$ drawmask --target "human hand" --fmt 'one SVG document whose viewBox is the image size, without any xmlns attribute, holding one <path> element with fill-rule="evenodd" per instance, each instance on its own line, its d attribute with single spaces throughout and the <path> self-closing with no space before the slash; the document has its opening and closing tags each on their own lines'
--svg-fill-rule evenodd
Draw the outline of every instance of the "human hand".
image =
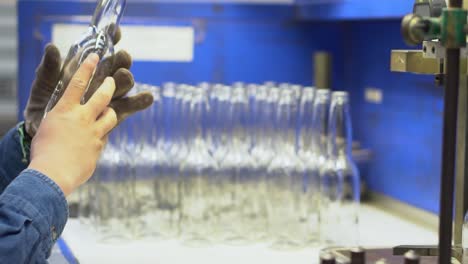
<svg viewBox="0 0 468 264">
<path fill-rule="evenodd" d="M 134 81 L 133 76 L 129 70 L 131 66 L 132 62 L 131 56 L 125 51 L 121 51 L 116 54 L 102 61 L 98 67 L 85 97 L 86 102 L 103 82 L 106 77 L 111 76 L 115 79 L 116 89 L 112 99 L 112 105 L 117 115 L 119 123 L 126 117 L 136 112 L 147 108 L 153 101 L 150 93 L 145 92 L 126 98 L 124 97 L 134 85 Z M 43 118 L 45 109 L 50 98 L 60 78 L 61 62 L 60 53 L 56 46 L 50 44 L 46 47 L 44 56 L 41 63 L 36 72 L 36 78 L 32 86 L 29 100 L 24 113 L 26 132 L 33 138 Z M 120 30 L 118 30 L 114 39 L 114 44 L 120 40 Z"/>
<path fill-rule="evenodd" d="M 81 66 L 71 80 L 64 94 L 57 104 L 42 121 L 32 142 L 31 149 L 31 162 L 28 168 L 36 170 L 48 176 L 61 188 L 65 195 L 68 195 L 90 178 L 94 171 L 101 152 L 107 140 L 107 134 L 118 124 L 117 113 L 109 106 L 116 88 L 114 78 L 107 77 L 86 104 L 81 105 L 81 99 L 88 85 L 90 79 L 99 61 L 99 57 L 95 54 L 91 54 Z"/>
</svg>

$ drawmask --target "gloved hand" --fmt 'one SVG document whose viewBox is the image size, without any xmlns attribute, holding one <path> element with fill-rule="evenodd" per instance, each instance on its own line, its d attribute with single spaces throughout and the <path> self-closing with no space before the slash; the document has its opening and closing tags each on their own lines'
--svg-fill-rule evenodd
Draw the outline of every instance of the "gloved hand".
<svg viewBox="0 0 468 264">
<path fill-rule="evenodd" d="M 132 62 L 130 55 L 126 51 L 121 51 L 113 56 L 102 61 L 98 67 L 88 90 L 85 96 L 86 101 L 92 96 L 97 89 L 103 82 L 105 78 L 110 76 L 114 78 L 116 87 L 110 106 L 116 112 L 119 123 L 128 116 L 136 112 L 144 109 L 152 105 L 153 99 L 150 92 L 143 92 L 131 97 L 124 97 L 134 85 L 133 76 L 129 70 L 131 66 Z M 59 80 L 61 65 L 61 60 L 60 53 L 56 46 L 50 44 L 46 47 L 43 59 L 36 72 L 36 78 L 32 85 L 30 97 L 24 113 L 25 123 L 25 129 L 29 136 L 34 137 L 43 118 L 45 109 L 50 98 Z M 114 42 L 117 43 L 120 39 L 120 32 L 118 29 Z"/>
<path fill-rule="evenodd" d="M 88 85 L 90 79 L 99 59 L 96 54 L 91 54 L 80 67 L 69 83 L 62 97 L 42 122 L 32 142 L 31 153 L 31 161 L 28 168 L 41 172 L 54 181 L 67 196 L 90 178 L 94 171 L 101 152 L 107 140 L 107 134 L 117 125 L 117 116 L 113 109 L 108 106 L 116 89 L 114 80 L 110 77 L 106 79 L 85 105 L 81 105 L 81 99 Z"/>
</svg>

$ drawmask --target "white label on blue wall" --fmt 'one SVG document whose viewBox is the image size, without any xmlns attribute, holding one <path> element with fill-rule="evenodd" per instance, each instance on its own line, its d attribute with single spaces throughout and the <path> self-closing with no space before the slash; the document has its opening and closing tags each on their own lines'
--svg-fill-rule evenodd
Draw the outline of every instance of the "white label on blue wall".
<svg viewBox="0 0 468 264">
<path fill-rule="evenodd" d="M 369 87 L 365 89 L 365 100 L 370 103 L 378 104 L 382 104 L 383 98 L 383 92 L 381 89 L 370 87 Z"/>
<path fill-rule="evenodd" d="M 116 51 L 123 49 L 129 52 L 134 60 L 139 61 L 154 61 L 177 62 L 189 62 L 193 61 L 195 32 L 193 27 L 185 26 L 143 26 L 125 25 L 121 27 L 122 35 L 122 39 L 115 48 Z M 63 57 L 67 54 L 69 47 L 86 31 L 87 27 L 83 25 L 63 24 L 54 24 L 52 31 L 52 42 L 57 45 Z"/>
</svg>

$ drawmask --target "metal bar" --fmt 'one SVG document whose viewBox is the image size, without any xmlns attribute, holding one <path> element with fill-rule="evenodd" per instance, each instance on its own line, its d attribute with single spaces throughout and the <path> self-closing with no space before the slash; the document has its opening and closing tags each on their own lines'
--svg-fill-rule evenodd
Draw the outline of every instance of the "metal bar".
<svg viewBox="0 0 468 264">
<path fill-rule="evenodd" d="M 423 256 L 439 256 L 439 250 L 438 246 L 414 245 L 399 245 L 401 246 L 394 247 L 392 252 L 394 256 L 402 256 L 406 253 L 411 250 L 415 251 L 418 255 Z M 453 257 L 459 260 L 463 258 L 463 252 L 457 248 L 453 248 L 451 251 L 452 253 L 452 257 Z"/>
<path fill-rule="evenodd" d="M 425 58 L 423 51 L 419 50 L 391 50 L 391 63 L 390 67 L 392 72 L 408 72 L 420 74 L 427 74 L 431 75 L 443 73 L 440 66 L 444 64 L 439 59 L 433 58 Z"/>
<path fill-rule="evenodd" d="M 467 110 L 468 95 L 467 88 L 467 77 L 465 73 L 460 75 L 459 94 L 458 116 L 457 127 L 457 139 L 456 162 L 455 187 L 455 208 L 454 231 L 454 246 L 461 249 L 462 239 L 462 232 L 464 216 L 466 209 L 466 202 L 465 197 L 467 193 L 466 178 L 468 175 L 466 170 L 467 158 L 466 153 L 467 149 L 466 140 L 468 136 L 467 125 L 468 121 Z"/>
<path fill-rule="evenodd" d="M 447 57 L 446 64 L 447 70 L 445 86 L 444 107 L 443 135 L 442 158 L 441 186 L 440 197 L 440 205 L 439 242 L 439 264 L 447 264 L 451 263 L 452 235 L 453 206 L 454 184 L 456 141 L 458 98 L 459 76 L 460 49 L 447 49 Z"/>
</svg>

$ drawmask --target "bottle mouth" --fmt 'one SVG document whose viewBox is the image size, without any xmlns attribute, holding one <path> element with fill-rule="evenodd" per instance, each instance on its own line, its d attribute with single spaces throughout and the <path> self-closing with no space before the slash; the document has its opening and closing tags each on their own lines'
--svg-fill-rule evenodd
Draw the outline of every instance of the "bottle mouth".
<svg viewBox="0 0 468 264">
<path fill-rule="evenodd" d="M 210 84 L 211 83 L 206 82 L 202 82 L 198 84 L 198 88 L 205 89 L 210 89 L 212 88 Z"/>
<path fill-rule="evenodd" d="M 113 37 L 116 31 L 125 7 L 126 5 L 126 0 L 101 0 L 98 4 L 94 13 L 91 25 L 95 27 L 99 31 L 104 31 L 108 34 Z"/>
<path fill-rule="evenodd" d="M 271 88 L 276 86 L 276 83 L 272 81 L 268 81 L 263 84 L 268 88 Z"/>
<path fill-rule="evenodd" d="M 163 89 L 163 96 L 166 97 L 175 97 L 175 88 L 171 86 L 165 86 Z"/>
<path fill-rule="evenodd" d="M 325 89 L 321 88 L 316 90 L 317 95 L 321 96 L 324 95 L 328 95 L 330 94 L 330 90 L 329 89 Z"/>
<path fill-rule="evenodd" d="M 333 98 L 344 97 L 348 97 L 348 92 L 344 91 L 337 91 L 333 92 L 332 96 Z"/>
<path fill-rule="evenodd" d="M 311 87 L 305 87 L 303 89 L 302 87 L 302 92 L 303 96 L 305 94 L 311 94 L 315 93 L 315 88 Z"/>
<path fill-rule="evenodd" d="M 279 88 L 275 87 L 271 87 L 273 88 L 270 88 L 269 96 L 272 102 L 273 101 L 277 101 L 279 98 L 280 91 Z"/>
<path fill-rule="evenodd" d="M 339 92 L 334 92 L 332 96 L 332 104 L 346 104 L 349 100 L 349 94 L 347 92 L 341 91 L 337 91 Z"/>
<path fill-rule="evenodd" d="M 315 97 L 314 95 L 314 91 L 307 91 L 303 93 L 301 99 L 301 103 L 308 103 L 313 102 L 313 101 Z"/>
</svg>

